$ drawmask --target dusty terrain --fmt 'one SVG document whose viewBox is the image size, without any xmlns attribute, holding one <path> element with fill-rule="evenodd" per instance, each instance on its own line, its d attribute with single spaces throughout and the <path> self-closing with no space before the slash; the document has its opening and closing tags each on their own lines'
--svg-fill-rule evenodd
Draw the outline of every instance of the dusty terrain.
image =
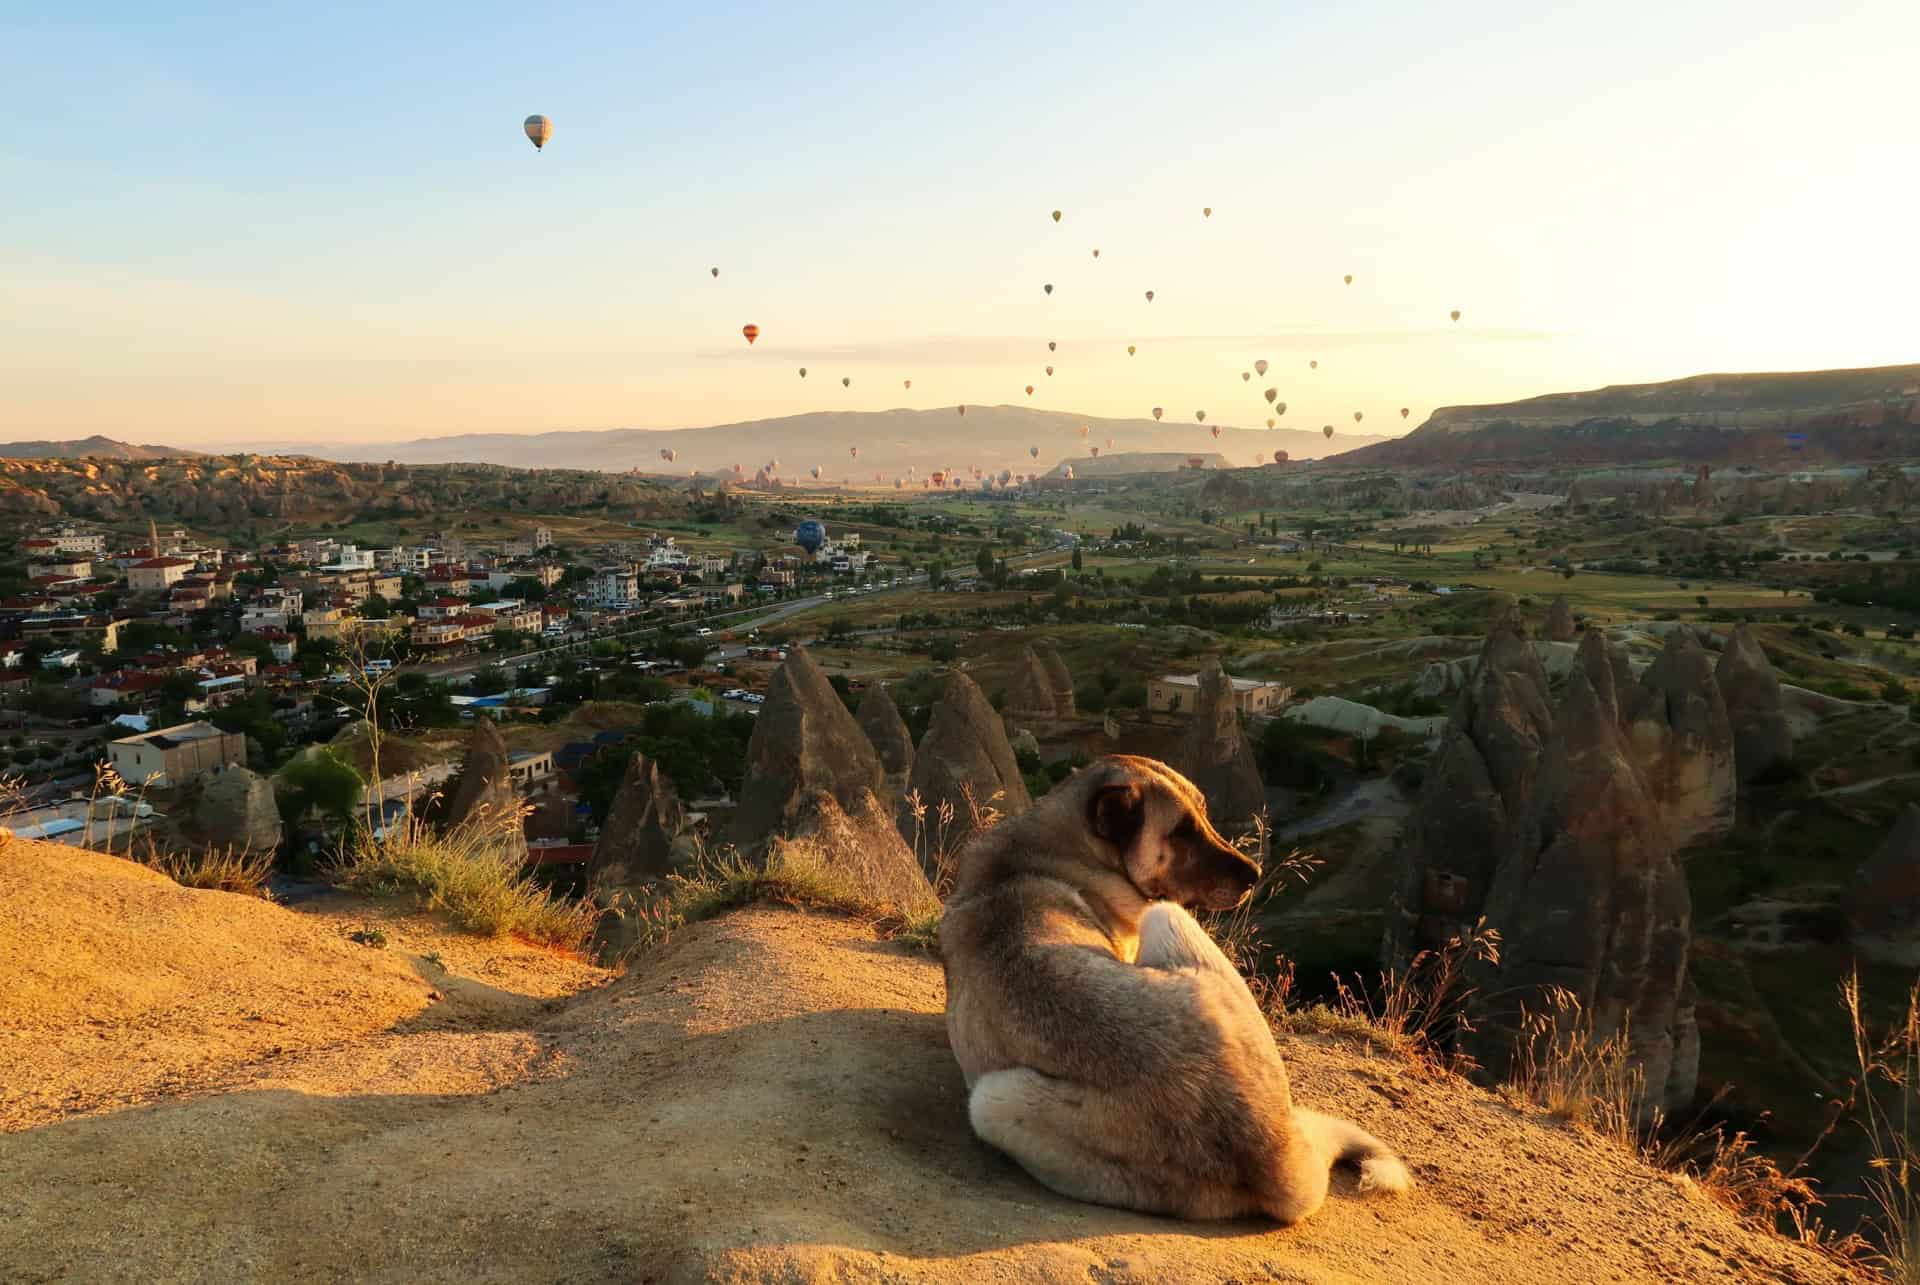
<svg viewBox="0 0 1920 1285">
<path fill-rule="evenodd" d="M 1747 1229 L 1701 1195 L 1602 1143 L 1341 1042 L 1284 1041 L 1300 1099 L 1360 1121 L 1403 1151 L 1420 1184 L 1406 1199 L 1360 1200 L 1343 1179 L 1326 1208 L 1301 1228 L 1182 1224 L 1072 1203 L 1049 1193 L 968 1135 L 961 1082 L 945 1044 L 939 966 L 845 918 L 758 906 L 688 929 L 626 976 L 568 998 L 593 971 L 510 944 L 453 939 L 420 919 L 389 919 L 384 950 L 345 941 L 366 910 L 291 911 L 220 894 L 176 893 L 43 848 L 14 845 L 0 855 L 0 1027 L 8 1031 L 3 1081 L 33 1085 L 0 1137 L 0 1280 L 499 1281 L 1245 1281 L 1335 1282 L 1842 1281 L 1842 1273 L 1810 1252 Z M 265 1047 L 242 1036 L 254 1014 L 287 1025 Z M 116 1076 L 144 1086 L 126 1099 L 101 1096 Z M 175 1079 L 139 1069 L 156 1048 Z M 36 961 L 23 986 L 13 962 Z M 206 1066 L 182 1059 L 200 1041 Z"/>
</svg>

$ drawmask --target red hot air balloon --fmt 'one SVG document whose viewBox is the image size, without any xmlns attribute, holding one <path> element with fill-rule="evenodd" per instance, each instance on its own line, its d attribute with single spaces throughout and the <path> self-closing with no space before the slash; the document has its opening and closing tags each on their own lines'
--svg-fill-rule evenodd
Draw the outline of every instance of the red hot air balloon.
<svg viewBox="0 0 1920 1285">
<path fill-rule="evenodd" d="M 742 327 L 742 334 L 750 345 L 756 341 L 760 333 L 759 327 L 755 324 L 750 323 Z"/>
</svg>

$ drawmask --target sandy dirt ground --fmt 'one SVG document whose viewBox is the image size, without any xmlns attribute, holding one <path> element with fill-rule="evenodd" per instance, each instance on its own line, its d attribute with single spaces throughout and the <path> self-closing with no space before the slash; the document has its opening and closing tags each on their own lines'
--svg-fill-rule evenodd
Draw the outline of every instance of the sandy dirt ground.
<svg viewBox="0 0 1920 1285">
<path fill-rule="evenodd" d="M 243 907 L 222 931 L 256 948 L 196 978 L 262 1005 L 272 984 L 284 1018 L 313 1027 L 315 1040 L 254 1058 L 216 1023 L 207 1028 L 224 1070 L 67 1115 L 46 1111 L 0 1139 L 0 1279 L 118 1281 L 1373 1282 L 1840 1281 L 1847 1277 L 1810 1251 L 1749 1230 L 1688 1185 L 1661 1176 L 1609 1145 L 1338 1041 L 1283 1040 L 1299 1101 L 1359 1120 L 1403 1152 L 1419 1184 L 1406 1198 L 1361 1199 L 1342 1175 L 1326 1208 L 1302 1226 L 1184 1224 L 1078 1204 L 1050 1194 L 968 1133 L 962 1082 L 946 1045 L 938 964 L 843 917 L 756 906 L 686 930 L 626 976 L 566 998 L 590 979 L 583 966 L 503 943 L 464 942 L 456 953 L 431 925 L 400 931 L 385 951 L 329 949 L 355 916 Z M 67 970 L 64 997 L 101 1046 L 33 1063 L 37 1102 L 59 1102 L 124 1070 L 175 1009 L 120 1002 L 184 963 L 136 951 Z"/>
</svg>

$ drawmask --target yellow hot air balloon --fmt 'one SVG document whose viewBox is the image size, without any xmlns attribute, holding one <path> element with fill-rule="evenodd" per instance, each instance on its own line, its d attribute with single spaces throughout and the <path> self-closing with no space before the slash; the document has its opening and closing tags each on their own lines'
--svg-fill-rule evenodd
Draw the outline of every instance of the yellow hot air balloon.
<svg viewBox="0 0 1920 1285">
<path fill-rule="evenodd" d="M 1203 217 L 1210 218 L 1212 211 L 1210 206 L 1208 207 L 1203 207 Z"/>
<path fill-rule="evenodd" d="M 843 377 L 842 380 L 843 387 L 850 387 L 851 382 L 850 377 Z"/>
<path fill-rule="evenodd" d="M 1258 359 L 1254 364 L 1255 372 L 1263 376 L 1269 368 L 1269 362 L 1265 359 Z"/>
<path fill-rule="evenodd" d="M 1090 430 L 1089 425 L 1081 424 L 1078 430 L 1079 436 L 1083 439 L 1089 436 Z"/>
<path fill-rule="evenodd" d="M 1157 406 L 1152 408 L 1152 412 L 1153 418 L 1157 421 L 1161 419 L 1163 414 L 1163 408 Z"/>
<path fill-rule="evenodd" d="M 1350 274 L 1346 274 L 1343 279 L 1345 284 L 1350 286 L 1354 277 Z"/>
<path fill-rule="evenodd" d="M 1406 407 L 1402 407 L 1400 410 L 1400 414 L 1404 421 L 1410 414 L 1410 408 Z"/>
<path fill-rule="evenodd" d="M 1196 420 L 1199 422 L 1204 423 L 1206 416 L 1206 412 L 1203 410 L 1199 410 L 1195 412 Z"/>
<path fill-rule="evenodd" d="M 903 382 L 903 388 L 910 390 L 911 386 L 911 379 L 905 379 Z"/>
<path fill-rule="evenodd" d="M 1131 344 L 1127 345 L 1127 352 L 1130 357 L 1134 356 L 1136 352 L 1136 346 Z"/>
<path fill-rule="evenodd" d="M 552 121 L 545 115 L 534 114 L 526 118 L 523 125 L 524 132 L 537 151 L 543 149 L 545 143 L 551 139 L 554 129 Z"/>
<path fill-rule="evenodd" d="M 1452 321 L 1457 322 L 1461 316 L 1460 310 L 1456 309 L 1451 311 L 1450 316 Z"/>
<path fill-rule="evenodd" d="M 1031 396 L 1034 391 L 1034 386 L 1030 385 L 1025 386 L 1025 391 L 1028 396 Z"/>
<path fill-rule="evenodd" d="M 1052 220 L 1056 223 L 1060 222 L 1063 216 L 1061 210 L 1056 209 L 1052 211 L 1051 216 Z"/>
<path fill-rule="evenodd" d="M 755 324 L 750 323 L 742 327 L 742 334 L 751 346 L 756 340 L 760 333 L 759 327 Z"/>
<path fill-rule="evenodd" d="M 1334 434 L 1334 427 L 1330 424 L 1323 426 L 1323 433 L 1326 438 L 1330 439 Z"/>
<path fill-rule="evenodd" d="M 1317 360 L 1310 360 L 1310 369 L 1317 369 Z"/>
<path fill-rule="evenodd" d="M 1054 288 L 1050 282 L 1042 286 L 1045 293 L 1050 296 Z"/>
<path fill-rule="evenodd" d="M 1353 414 L 1354 422 L 1358 423 L 1362 421 L 1363 417 L 1363 413 L 1356 410 Z"/>
<path fill-rule="evenodd" d="M 1155 292 L 1152 290 L 1147 290 L 1145 293 L 1145 298 L 1148 303 L 1152 302 L 1155 296 Z"/>
<path fill-rule="evenodd" d="M 1270 404 L 1274 403 L 1277 395 L 1277 389 L 1272 387 L 1263 390 L 1263 398 Z"/>
<path fill-rule="evenodd" d="M 1269 416 L 1266 421 L 1266 425 L 1270 430 L 1275 428 L 1277 422 L 1275 418 Z"/>
</svg>

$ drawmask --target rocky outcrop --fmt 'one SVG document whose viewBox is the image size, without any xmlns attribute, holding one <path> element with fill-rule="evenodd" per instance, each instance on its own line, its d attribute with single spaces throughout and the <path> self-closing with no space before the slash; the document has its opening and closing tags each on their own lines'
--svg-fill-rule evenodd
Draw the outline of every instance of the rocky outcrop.
<svg viewBox="0 0 1920 1285">
<path fill-rule="evenodd" d="M 1193 716 L 1174 758 L 1174 766 L 1204 793 L 1213 825 L 1231 837 L 1251 833 L 1267 808 L 1265 790 L 1249 743 L 1241 728 L 1231 680 L 1216 661 L 1201 672 Z"/>
<path fill-rule="evenodd" d="M 1575 640 L 1576 624 L 1570 605 L 1564 595 L 1557 595 L 1550 606 L 1542 630 L 1542 637 L 1548 641 L 1561 642 L 1571 642 Z"/>
<path fill-rule="evenodd" d="M 939 902 L 931 882 L 880 800 L 870 794 L 856 800 L 852 809 L 843 808 L 836 796 L 816 789 L 799 801 L 790 833 L 776 842 L 774 861 L 802 859 L 843 877 L 872 905 L 903 915 L 922 915 L 938 910 Z"/>
<path fill-rule="evenodd" d="M 507 749 L 491 718 L 478 718 L 468 739 L 460 772 L 444 817 L 444 828 L 481 827 L 498 834 L 507 849 L 524 857 L 527 849 L 520 819 L 521 806 L 510 778 Z"/>
<path fill-rule="evenodd" d="M 1627 700 L 1625 714 L 1629 750 L 1646 783 L 1651 801 L 1658 807 L 1671 847 L 1677 852 L 1694 843 L 1726 834 L 1734 822 L 1737 783 L 1732 731 L 1710 658 L 1690 632 L 1669 633 L 1665 647 Z"/>
<path fill-rule="evenodd" d="M 1624 653 L 1611 647 L 1598 630 L 1589 630 L 1582 638 L 1575 656 L 1575 670 L 1583 675 L 1593 690 L 1601 711 L 1617 726 L 1622 722 L 1621 691 L 1632 683 L 1631 674 Z"/>
<path fill-rule="evenodd" d="M 1073 678 L 1057 649 L 1047 645 L 1038 653 L 1053 691 L 1056 716 L 1062 719 L 1071 719 L 1077 717 L 1076 697 Z"/>
<path fill-rule="evenodd" d="M 1480 962 L 1474 1028 L 1466 1043 L 1479 1063 L 1502 1077 L 1526 1015 L 1555 1012 L 1553 993 L 1562 990 L 1578 1001 L 1578 1014 L 1562 1011 L 1558 1034 L 1565 1037 L 1575 1025 L 1597 1044 L 1625 1030 L 1633 1057 L 1645 1071 L 1648 1108 L 1683 1109 L 1691 1100 L 1698 1074 L 1698 1036 L 1686 979 L 1691 914 L 1688 889 L 1657 807 L 1605 700 L 1581 667 L 1569 679 L 1539 773 L 1489 891 L 1484 914 L 1503 942 L 1498 963 Z"/>
<path fill-rule="evenodd" d="M 914 749 L 910 733 L 893 697 L 880 682 L 871 682 L 867 687 L 857 711 L 857 720 L 879 759 L 885 776 L 885 801 L 894 802 L 904 795 L 912 769 Z"/>
<path fill-rule="evenodd" d="M 867 795 L 885 790 L 882 764 L 871 743 L 813 658 L 797 647 L 774 675 L 748 746 L 745 778 L 729 838 L 743 852 L 759 854 L 772 836 L 788 832 L 802 799 L 818 790 L 833 795 L 844 809 L 858 809 Z"/>
<path fill-rule="evenodd" d="M 1484 907 L 1500 857 L 1511 844 L 1511 830 L 1531 787 L 1552 726 L 1546 672 L 1511 614 L 1497 621 L 1483 645 L 1470 680 L 1455 702 L 1446 736 L 1423 784 L 1406 836 L 1406 864 L 1388 915 L 1383 954 L 1387 966 L 1403 974 L 1420 951 L 1438 948 L 1469 929 Z"/>
<path fill-rule="evenodd" d="M 1920 806 L 1909 805 L 1873 854 L 1860 867 L 1845 894 L 1843 903 L 1853 942 L 1862 955 L 1908 968 L 1920 963 Z"/>
<path fill-rule="evenodd" d="M 201 837 L 211 844 L 257 853 L 275 852 L 282 838 L 282 822 L 271 781 L 242 766 L 232 765 L 207 780 L 194 807 L 193 821 Z"/>
<path fill-rule="evenodd" d="M 1058 703 L 1051 675 L 1032 647 L 1027 647 L 1015 664 L 1007 686 L 1004 707 L 1006 718 L 1017 724 L 1052 722 L 1058 717 Z"/>
<path fill-rule="evenodd" d="M 1776 673 L 1749 626 L 1743 623 L 1734 629 L 1723 650 L 1713 676 L 1724 703 L 1732 735 L 1737 779 L 1748 783 L 1771 777 L 1786 767 L 1792 758 L 1793 738 Z"/>
<path fill-rule="evenodd" d="M 947 676 L 926 733 L 916 752 L 909 787 L 923 813 L 918 817 L 902 813 L 902 832 L 915 844 L 921 863 L 931 871 L 960 848 L 976 827 L 976 817 L 991 809 L 1007 817 L 1025 812 L 1033 805 L 1000 719 L 976 684 L 965 674 L 955 670 Z"/>
<path fill-rule="evenodd" d="M 676 869 L 675 842 L 686 828 L 686 811 L 673 785 L 655 761 L 637 752 L 630 761 L 615 795 L 588 864 L 587 876 L 589 889 L 635 888 L 666 877 Z"/>
</svg>

